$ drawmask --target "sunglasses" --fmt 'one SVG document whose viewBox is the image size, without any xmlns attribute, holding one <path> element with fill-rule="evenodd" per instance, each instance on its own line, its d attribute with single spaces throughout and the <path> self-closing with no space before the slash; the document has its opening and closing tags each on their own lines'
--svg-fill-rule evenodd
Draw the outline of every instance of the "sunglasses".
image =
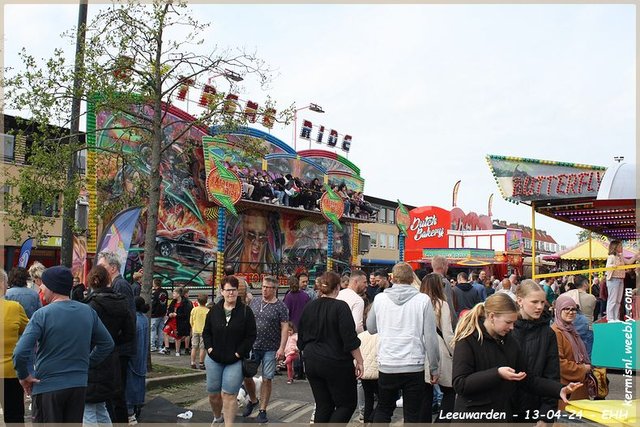
<svg viewBox="0 0 640 427">
<path fill-rule="evenodd" d="M 259 243 L 265 243 L 267 240 L 267 235 L 261 233 L 259 234 L 252 231 L 247 231 L 246 234 L 247 238 L 252 242 L 258 240 Z"/>
<path fill-rule="evenodd" d="M 577 308 L 563 308 L 562 310 L 563 312 L 572 313 L 576 313 L 578 311 Z"/>
</svg>

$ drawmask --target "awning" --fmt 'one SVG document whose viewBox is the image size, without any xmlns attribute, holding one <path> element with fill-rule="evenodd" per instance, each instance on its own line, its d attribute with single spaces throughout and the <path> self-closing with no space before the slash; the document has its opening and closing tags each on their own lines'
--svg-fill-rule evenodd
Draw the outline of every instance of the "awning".
<svg viewBox="0 0 640 427">
<path fill-rule="evenodd" d="M 493 264 L 492 262 L 484 261 L 476 259 L 468 258 L 466 259 L 465 259 L 454 262 L 455 265 L 464 266 L 477 267 L 481 266 L 485 266 Z"/>
<path fill-rule="evenodd" d="M 492 173 L 504 198 L 516 203 L 534 204 L 535 210 L 539 213 L 559 220 L 606 236 L 611 239 L 632 240 L 640 237 L 636 228 L 636 203 L 637 199 L 635 180 L 636 164 L 616 164 L 607 169 L 601 166 L 586 165 L 552 161 L 488 155 L 487 160 Z"/>
<path fill-rule="evenodd" d="M 572 247 L 551 255 L 543 256 L 543 259 L 548 260 L 589 260 L 589 244 L 588 240 L 580 243 Z M 609 244 L 599 239 L 592 239 L 591 252 L 591 259 L 596 260 L 605 260 L 608 256 L 608 250 Z M 636 253 L 628 249 L 623 249 L 623 257 L 628 258 L 635 257 Z"/>
</svg>

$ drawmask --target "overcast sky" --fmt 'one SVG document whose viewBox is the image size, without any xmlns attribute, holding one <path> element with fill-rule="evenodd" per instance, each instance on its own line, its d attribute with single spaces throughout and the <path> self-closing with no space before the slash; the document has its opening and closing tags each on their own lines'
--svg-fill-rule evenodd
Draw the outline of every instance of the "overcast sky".
<svg viewBox="0 0 640 427">
<path fill-rule="evenodd" d="M 213 23 L 206 35 L 206 49 L 236 47 L 254 51 L 278 72 L 266 93 L 248 81 L 239 97 L 262 103 L 269 93 L 283 108 L 294 102 L 300 107 L 316 102 L 327 112 L 321 115 L 305 110 L 298 113 L 298 124 L 304 118 L 354 137 L 348 158 L 361 168 L 366 194 L 417 206 L 432 205 L 450 209 L 454 182 L 462 180 L 457 205 L 465 211 L 486 214 L 489 196 L 494 193 L 493 218 L 531 225 L 530 208 L 503 201 L 485 160 L 487 153 L 608 166 L 616 155 L 636 162 L 635 108 L 636 78 L 635 5 L 560 5 L 192 5 L 197 19 Z M 77 5 L 6 5 L 4 12 L 5 66 L 17 66 L 16 53 L 22 46 L 37 56 L 50 56 L 55 46 L 73 50 L 58 36 L 77 23 Z M 578 229 L 538 215 L 536 225 L 552 234 L 560 244 L 575 244 Z M 276 126 L 271 133 L 293 145 L 293 126 Z M 298 149 L 308 149 L 309 143 L 298 139 Z M 89 5 L 90 13 L 99 6 Z"/>
</svg>

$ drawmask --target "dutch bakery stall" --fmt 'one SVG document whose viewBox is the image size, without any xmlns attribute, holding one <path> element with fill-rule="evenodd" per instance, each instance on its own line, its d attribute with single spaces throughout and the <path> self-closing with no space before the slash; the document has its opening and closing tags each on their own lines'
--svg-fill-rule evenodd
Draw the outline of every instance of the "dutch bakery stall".
<svg viewBox="0 0 640 427">
<path fill-rule="evenodd" d="M 509 228 L 494 229 L 490 215 L 480 215 L 474 212 L 466 213 L 458 207 L 454 207 L 450 210 L 433 206 L 424 206 L 410 210 L 410 219 L 405 246 L 405 258 L 415 266 L 429 267 L 434 256 L 443 256 L 449 261 L 449 275 L 453 276 L 460 271 L 485 270 L 490 275 L 501 278 L 511 273 L 522 274 L 523 252 L 521 230 Z"/>
</svg>

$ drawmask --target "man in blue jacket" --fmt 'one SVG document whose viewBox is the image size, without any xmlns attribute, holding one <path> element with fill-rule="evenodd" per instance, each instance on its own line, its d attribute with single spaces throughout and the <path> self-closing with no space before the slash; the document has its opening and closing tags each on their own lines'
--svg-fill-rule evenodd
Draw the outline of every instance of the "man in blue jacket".
<svg viewBox="0 0 640 427">
<path fill-rule="evenodd" d="M 95 366 L 108 356 L 114 347 L 113 340 L 93 309 L 83 303 L 71 300 L 69 296 L 73 285 L 73 278 L 70 270 L 63 266 L 56 266 L 45 270 L 42 275 L 42 283 L 41 288 L 47 305 L 34 313 L 23 334 L 17 344 L 13 354 L 13 361 L 20 382 L 26 394 L 33 396 L 32 416 L 34 423 L 82 423 L 89 366 Z M 35 359 L 35 375 L 29 374 L 28 363 L 32 352 L 37 343 L 38 347 Z"/>
</svg>

